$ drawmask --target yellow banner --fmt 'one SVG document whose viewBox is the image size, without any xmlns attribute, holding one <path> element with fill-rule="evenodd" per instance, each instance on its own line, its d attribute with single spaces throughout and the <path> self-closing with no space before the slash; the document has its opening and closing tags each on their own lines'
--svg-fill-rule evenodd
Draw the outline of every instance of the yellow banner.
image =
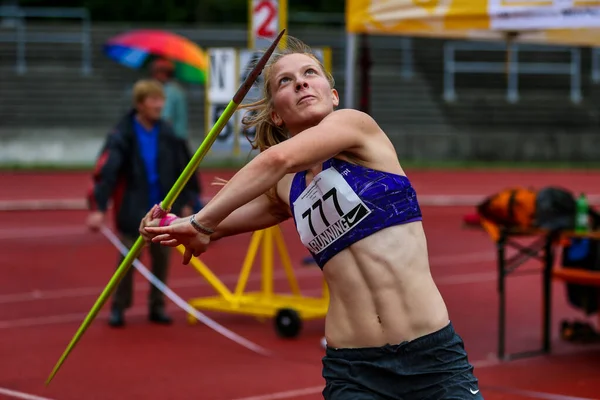
<svg viewBox="0 0 600 400">
<path fill-rule="evenodd" d="M 554 30 L 549 30 L 525 32 L 520 32 L 518 36 L 511 38 L 510 41 L 514 43 L 522 43 L 548 45 L 575 46 L 590 47 L 600 47 L 600 29 L 558 29 Z M 404 34 L 416 37 L 420 37 L 441 38 L 459 40 L 504 41 L 508 40 L 507 36 L 505 32 L 486 30 L 470 30 L 466 31 L 450 30 L 435 32 L 427 31 L 404 32 Z"/>
<path fill-rule="evenodd" d="M 416 34 L 420 33 L 430 36 L 443 36 L 450 31 L 459 31 L 454 33 L 476 30 L 511 31 L 537 31 L 555 29 L 563 29 L 600 28 L 600 0 L 573 0 L 569 1 L 559 0 L 346 0 L 346 18 L 347 30 L 352 33 L 405 34 Z"/>
<path fill-rule="evenodd" d="M 442 32 L 448 30 L 481 29 L 489 29 L 489 19 L 487 13 L 487 1 L 483 0 L 346 0 L 346 22 L 348 31 L 355 33 L 370 33 L 393 34 L 408 32 Z"/>
</svg>

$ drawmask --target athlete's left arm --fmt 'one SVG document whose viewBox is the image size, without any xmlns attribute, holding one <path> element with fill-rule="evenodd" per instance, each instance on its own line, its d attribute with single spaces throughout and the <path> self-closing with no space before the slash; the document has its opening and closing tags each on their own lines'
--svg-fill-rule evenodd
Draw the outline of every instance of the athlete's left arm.
<svg viewBox="0 0 600 400">
<path fill-rule="evenodd" d="M 277 157 L 281 158 L 288 173 L 302 171 L 321 163 L 343 152 L 355 152 L 360 150 L 368 139 L 368 137 L 381 130 L 375 121 L 367 114 L 356 110 L 342 109 L 331 114 L 318 125 L 304 131 L 300 134 L 270 149 L 277 153 Z"/>
<path fill-rule="evenodd" d="M 339 110 L 329 115 L 318 125 L 306 130 L 287 140 L 262 152 L 236 173 L 208 204 L 195 215 L 196 222 L 214 230 L 227 217 L 236 210 L 260 196 L 276 185 L 287 174 L 304 170 L 346 151 L 356 151 L 363 147 L 370 133 L 375 132 L 378 128 L 377 124 L 366 114 L 355 110 Z M 169 233 L 174 229 L 166 228 L 152 228 L 152 234 Z M 283 199 L 284 194 L 280 192 L 279 197 Z"/>
<path fill-rule="evenodd" d="M 376 123 L 366 114 L 356 110 L 344 109 L 335 112 L 326 117 L 319 125 L 308 129 L 281 143 L 266 150 L 258 155 L 249 163 L 237 172 L 234 176 L 205 207 L 196 214 L 196 220 L 201 224 L 210 228 L 214 228 L 233 211 L 261 195 L 274 186 L 287 174 L 304 170 L 346 151 L 359 150 L 364 144 L 368 138 L 369 134 L 379 129 Z"/>
</svg>

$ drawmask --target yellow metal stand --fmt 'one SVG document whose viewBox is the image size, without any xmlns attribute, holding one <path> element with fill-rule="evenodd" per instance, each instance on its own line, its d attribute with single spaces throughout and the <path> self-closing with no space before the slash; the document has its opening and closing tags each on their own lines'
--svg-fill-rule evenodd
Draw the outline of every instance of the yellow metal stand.
<svg viewBox="0 0 600 400">
<path fill-rule="evenodd" d="M 201 310 L 217 311 L 254 316 L 258 318 L 275 318 L 274 322 L 277 333 L 284 337 L 294 337 L 298 335 L 302 327 L 302 320 L 322 318 L 327 314 L 329 295 L 327 285 L 323 281 L 323 291 L 321 297 L 308 297 L 301 294 L 291 263 L 280 228 L 275 226 L 253 233 L 237 284 L 234 291 L 230 291 L 214 273 L 198 258 L 192 257 L 191 264 L 207 281 L 216 291 L 218 295 L 191 299 L 187 302 L 196 309 Z M 277 248 L 292 294 L 275 293 L 273 289 L 274 253 L 274 243 Z M 261 290 L 253 292 L 244 292 L 259 249 L 262 245 L 261 264 Z M 187 320 L 191 323 L 197 322 L 193 316 L 189 315 Z M 184 248 L 179 245 L 178 250 L 183 254 Z"/>
</svg>

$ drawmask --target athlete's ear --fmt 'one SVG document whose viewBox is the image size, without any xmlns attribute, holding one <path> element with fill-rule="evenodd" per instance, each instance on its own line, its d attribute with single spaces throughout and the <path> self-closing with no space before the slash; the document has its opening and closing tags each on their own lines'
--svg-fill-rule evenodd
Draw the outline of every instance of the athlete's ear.
<svg viewBox="0 0 600 400">
<path fill-rule="evenodd" d="M 271 118 L 273 122 L 274 122 L 276 126 L 280 127 L 283 125 L 283 121 L 281 117 L 274 111 L 272 111 L 271 114 Z"/>
<path fill-rule="evenodd" d="M 334 108 L 339 106 L 339 95 L 336 89 L 332 89 L 332 100 Z"/>
</svg>

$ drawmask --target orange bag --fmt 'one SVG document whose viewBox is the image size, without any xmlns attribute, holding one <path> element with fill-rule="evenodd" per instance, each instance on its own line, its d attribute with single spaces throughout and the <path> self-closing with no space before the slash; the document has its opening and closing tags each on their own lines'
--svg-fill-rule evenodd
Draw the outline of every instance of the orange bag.
<svg viewBox="0 0 600 400">
<path fill-rule="evenodd" d="M 515 228 L 526 229 L 534 227 L 537 190 L 529 188 L 517 187 L 503 190 L 485 199 L 477 208 L 478 213 L 481 219 L 481 224 L 486 231 L 490 234 L 494 241 L 498 240 L 501 228 Z"/>
</svg>

